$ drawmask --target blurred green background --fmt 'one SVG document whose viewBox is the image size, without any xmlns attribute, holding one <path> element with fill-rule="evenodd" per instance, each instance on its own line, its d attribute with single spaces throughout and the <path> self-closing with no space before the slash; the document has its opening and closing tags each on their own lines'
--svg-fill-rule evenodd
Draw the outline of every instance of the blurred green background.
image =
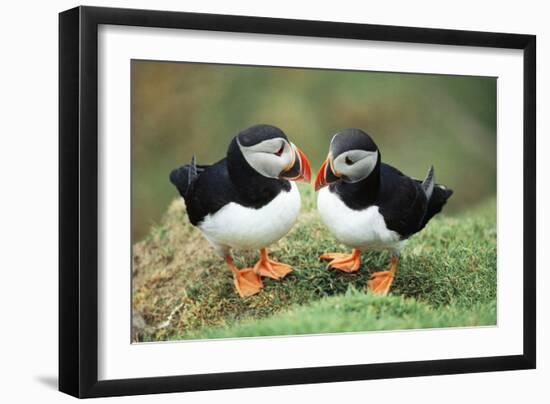
<svg viewBox="0 0 550 404">
<path fill-rule="evenodd" d="M 314 175 L 328 152 L 328 145 L 333 134 L 343 128 L 356 127 L 367 131 L 379 145 L 383 161 L 416 178 L 424 178 L 431 163 L 435 168 L 436 180 L 456 191 L 445 210 L 450 213 L 463 210 L 496 193 L 496 78 L 283 68 L 146 61 L 133 61 L 132 134 L 133 238 L 135 242 L 143 238 L 152 224 L 158 223 L 169 203 L 179 195 L 168 179 L 170 170 L 190 161 L 192 154 L 196 155 L 199 164 L 209 164 L 223 158 L 231 138 L 244 128 L 259 123 L 267 123 L 280 127 L 309 157 Z"/>
</svg>

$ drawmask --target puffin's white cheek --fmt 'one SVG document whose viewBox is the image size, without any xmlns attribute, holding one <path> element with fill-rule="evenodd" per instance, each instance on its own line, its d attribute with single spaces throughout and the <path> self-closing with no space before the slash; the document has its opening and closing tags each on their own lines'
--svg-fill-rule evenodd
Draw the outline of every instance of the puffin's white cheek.
<svg viewBox="0 0 550 404">
<path fill-rule="evenodd" d="M 356 163 L 353 165 L 349 165 L 347 164 L 343 161 L 344 159 L 339 158 L 333 162 L 333 168 L 336 173 L 350 179 L 356 177 L 358 172 L 357 167 L 358 164 Z"/>
<path fill-rule="evenodd" d="M 370 175 L 376 166 L 378 158 L 378 152 L 374 151 L 352 150 L 337 157 L 333 162 L 336 172 L 344 176 L 348 182 L 358 182 Z M 355 163 L 347 164 L 348 159 Z"/>
<path fill-rule="evenodd" d="M 293 152 L 289 150 L 279 157 L 278 157 L 280 169 L 279 174 L 284 170 L 291 166 L 294 163 L 293 158 Z"/>
<path fill-rule="evenodd" d="M 358 181 L 366 177 L 370 174 L 371 171 L 369 166 L 367 163 L 366 165 L 364 161 L 360 161 L 349 167 L 348 172 L 347 177 L 354 181 Z"/>
<path fill-rule="evenodd" d="M 376 165 L 377 160 L 376 156 L 369 156 L 359 161 L 353 166 L 354 172 L 354 177 L 359 179 L 360 178 L 364 178 L 368 176 L 373 170 Z"/>
<path fill-rule="evenodd" d="M 268 154 L 264 153 L 255 153 L 249 160 L 250 165 L 259 173 L 264 176 L 271 178 L 277 178 L 282 170 L 280 161 L 278 156 Z"/>
<path fill-rule="evenodd" d="M 285 167 L 280 156 L 272 155 L 273 156 L 269 156 L 269 159 L 268 168 L 270 176 L 274 178 L 278 178 Z"/>
</svg>

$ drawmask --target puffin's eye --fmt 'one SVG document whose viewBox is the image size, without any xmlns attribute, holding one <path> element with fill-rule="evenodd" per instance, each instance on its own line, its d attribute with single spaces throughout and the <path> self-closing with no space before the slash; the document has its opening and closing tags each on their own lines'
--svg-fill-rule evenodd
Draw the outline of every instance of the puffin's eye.
<svg viewBox="0 0 550 404">
<path fill-rule="evenodd" d="M 354 162 L 347 156 L 346 155 L 345 162 L 348 165 L 352 165 Z"/>
<path fill-rule="evenodd" d="M 281 156 L 284 150 L 285 145 L 283 144 L 285 143 L 282 143 L 280 148 L 277 152 L 273 153 L 278 156 Z"/>
</svg>

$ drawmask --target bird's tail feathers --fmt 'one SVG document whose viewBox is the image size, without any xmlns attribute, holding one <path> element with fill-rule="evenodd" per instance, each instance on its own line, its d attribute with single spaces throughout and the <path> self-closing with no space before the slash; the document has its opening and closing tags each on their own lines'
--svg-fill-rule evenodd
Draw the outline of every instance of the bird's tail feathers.
<svg viewBox="0 0 550 404">
<path fill-rule="evenodd" d="M 422 183 L 421 185 L 429 201 L 431 197 L 434 189 L 435 181 L 434 167 L 431 165 L 427 175 L 425 179 Z"/>
<path fill-rule="evenodd" d="M 190 174 L 188 178 L 188 185 L 190 185 L 192 180 L 193 179 L 197 176 L 197 172 L 196 157 L 194 153 L 193 155 L 190 164 L 189 163 L 190 169 Z"/>
<path fill-rule="evenodd" d="M 427 224 L 430 219 L 441 211 L 443 207 L 454 191 L 448 188 L 443 185 L 438 184 L 434 184 L 432 194 L 428 202 L 427 210 L 425 216 L 421 225 L 420 230 Z"/>
<path fill-rule="evenodd" d="M 424 181 L 416 180 L 420 185 L 427 197 L 428 203 L 425 216 L 421 225 L 419 231 L 423 228 L 431 218 L 441 211 L 444 206 L 453 193 L 453 191 L 445 186 L 435 182 L 434 169 L 432 165 L 429 170 L 426 178 Z"/>
<path fill-rule="evenodd" d="M 175 169 L 171 171 L 170 176 L 170 180 L 173 185 L 177 188 L 181 196 L 185 199 L 193 181 L 199 176 L 202 171 L 204 171 L 204 166 L 197 166 L 196 161 L 195 155 L 193 155 L 190 163 L 183 166 Z"/>
</svg>

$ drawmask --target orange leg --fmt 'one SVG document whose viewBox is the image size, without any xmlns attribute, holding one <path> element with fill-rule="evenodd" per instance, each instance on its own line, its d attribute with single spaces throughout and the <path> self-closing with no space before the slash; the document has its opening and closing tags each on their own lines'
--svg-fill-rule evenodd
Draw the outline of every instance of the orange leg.
<svg viewBox="0 0 550 404">
<path fill-rule="evenodd" d="M 397 269 L 398 262 L 398 258 L 394 255 L 391 260 L 390 268 L 389 270 L 377 272 L 371 275 L 371 276 L 367 283 L 368 291 L 369 291 L 375 294 L 383 296 L 387 295 L 393 282 Z"/>
<path fill-rule="evenodd" d="M 279 280 L 283 278 L 293 270 L 290 266 L 273 260 L 269 258 L 268 253 L 266 248 L 262 248 L 260 251 L 260 257 L 259 261 L 255 264 L 254 268 L 254 272 L 259 275 L 264 277 L 268 277 L 272 279 Z"/>
<path fill-rule="evenodd" d="M 231 256 L 229 254 L 225 257 L 225 261 L 231 270 L 233 274 L 234 279 L 234 283 L 238 293 L 243 298 L 251 296 L 259 292 L 263 286 L 261 279 L 255 272 L 252 268 L 247 268 L 240 270 L 237 269 Z"/>
<path fill-rule="evenodd" d="M 335 268 L 348 273 L 352 273 L 358 271 L 360 267 L 361 263 L 361 252 L 357 249 L 353 249 L 351 254 L 333 253 L 326 253 L 320 256 L 320 259 L 330 261 L 327 267 L 330 269 Z"/>
</svg>

